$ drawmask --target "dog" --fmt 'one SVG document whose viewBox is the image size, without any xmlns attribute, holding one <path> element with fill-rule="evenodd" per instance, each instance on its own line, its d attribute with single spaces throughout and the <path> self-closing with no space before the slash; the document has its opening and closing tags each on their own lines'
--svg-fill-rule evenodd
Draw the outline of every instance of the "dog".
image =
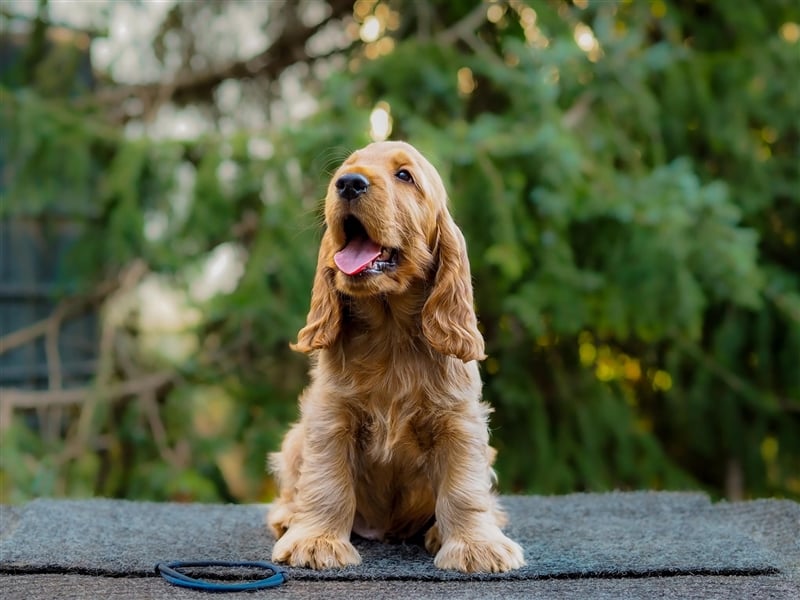
<svg viewBox="0 0 800 600">
<path fill-rule="evenodd" d="M 307 322 L 292 349 L 313 356 L 309 385 L 300 396 L 300 420 L 287 432 L 279 452 L 271 454 L 268 461 L 280 491 L 267 517 L 268 524 L 276 536 L 272 559 L 292 566 L 325 569 L 360 564 L 360 555 L 350 540 L 352 533 L 371 540 L 405 540 L 425 530 L 424 543 L 436 567 L 470 573 L 508 571 L 524 566 L 523 549 L 501 532 L 506 520 L 493 491 L 495 450 L 489 445 L 488 420 L 491 409 L 482 401 L 478 361 L 484 358 L 484 341 L 478 328 L 465 240 L 448 211 L 446 190 L 436 169 L 412 146 L 403 142 L 375 142 L 351 154 L 332 177 L 325 200 L 325 231 L 321 241 Z"/>
</svg>

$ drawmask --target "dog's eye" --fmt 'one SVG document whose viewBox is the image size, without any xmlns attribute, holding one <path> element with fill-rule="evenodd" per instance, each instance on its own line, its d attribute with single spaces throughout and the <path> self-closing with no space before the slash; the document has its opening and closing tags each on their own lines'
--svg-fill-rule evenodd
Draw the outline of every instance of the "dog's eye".
<svg viewBox="0 0 800 600">
<path fill-rule="evenodd" d="M 413 183 L 413 178 L 409 171 L 405 169 L 400 169 L 395 175 L 395 177 L 405 182 L 409 183 Z"/>
</svg>

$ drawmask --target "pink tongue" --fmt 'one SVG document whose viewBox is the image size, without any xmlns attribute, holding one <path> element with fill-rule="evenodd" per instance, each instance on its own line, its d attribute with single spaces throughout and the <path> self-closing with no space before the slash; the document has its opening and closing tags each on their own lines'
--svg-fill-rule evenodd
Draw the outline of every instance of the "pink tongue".
<svg viewBox="0 0 800 600">
<path fill-rule="evenodd" d="M 347 275 L 355 275 L 366 269 L 375 259 L 379 257 L 382 251 L 381 247 L 371 240 L 365 237 L 351 240 L 346 247 L 334 255 L 334 261 L 339 269 Z"/>
</svg>

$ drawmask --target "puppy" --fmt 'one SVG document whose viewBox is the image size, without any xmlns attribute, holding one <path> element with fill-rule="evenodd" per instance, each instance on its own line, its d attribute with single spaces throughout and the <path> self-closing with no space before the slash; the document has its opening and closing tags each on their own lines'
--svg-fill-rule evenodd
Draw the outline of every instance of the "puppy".
<svg viewBox="0 0 800 600">
<path fill-rule="evenodd" d="M 465 240 L 448 212 L 446 191 L 437 170 L 412 146 L 402 142 L 379 142 L 352 153 L 333 176 L 325 201 L 326 229 L 321 242 L 307 323 L 292 348 L 312 355 L 311 383 L 300 397 L 300 419 L 285 436 L 280 451 L 269 456 L 269 464 L 281 489 L 267 519 L 277 538 L 272 559 L 300 567 L 321 569 L 360 564 L 360 555 L 350 541 L 351 532 L 365 538 L 380 540 L 406 539 L 427 528 L 424 539 L 437 567 L 465 572 L 504 572 L 524 565 L 522 548 L 500 531 L 506 520 L 492 491 L 494 450 L 489 446 L 488 416 L 492 409 L 480 401 L 481 385 L 477 362 L 484 358 L 484 343 L 477 326 Z"/>
</svg>

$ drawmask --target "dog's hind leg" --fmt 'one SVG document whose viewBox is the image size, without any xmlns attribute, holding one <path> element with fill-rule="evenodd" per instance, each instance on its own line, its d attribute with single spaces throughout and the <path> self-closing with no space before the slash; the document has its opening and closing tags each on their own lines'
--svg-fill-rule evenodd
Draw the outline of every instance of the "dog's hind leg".
<svg viewBox="0 0 800 600">
<path fill-rule="evenodd" d="M 294 513 L 294 499 L 296 491 L 296 486 L 302 462 L 302 448 L 303 434 L 300 422 L 296 423 L 287 433 L 283 441 L 280 451 L 268 455 L 268 469 L 273 473 L 279 488 L 279 494 L 271 507 L 267 516 L 267 524 L 274 533 L 276 538 L 280 538 L 290 526 Z"/>
</svg>

